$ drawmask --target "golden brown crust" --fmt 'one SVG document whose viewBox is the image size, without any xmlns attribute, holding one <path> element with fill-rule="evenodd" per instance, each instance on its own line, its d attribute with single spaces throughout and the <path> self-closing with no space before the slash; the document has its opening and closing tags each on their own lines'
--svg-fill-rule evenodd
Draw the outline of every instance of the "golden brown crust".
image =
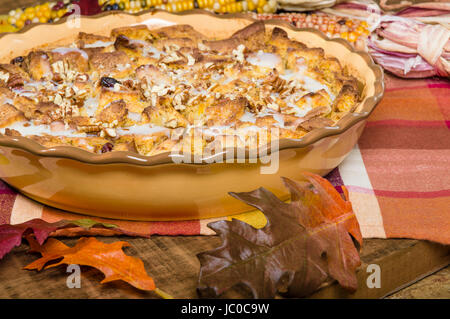
<svg viewBox="0 0 450 319">
<path fill-rule="evenodd" d="M 126 36 L 128 38 L 133 39 L 144 40 L 148 38 L 150 34 L 150 30 L 144 25 L 138 25 L 136 26 L 124 27 L 116 28 L 111 31 L 111 38 L 116 38 L 120 35 Z"/>
<path fill-rule="evenodd" d="M 0 104 L 0 127 L 4 127 L 14 122 L 19 120 L 23 118 L 23 113 L 15 108 L 14 106 L 8 103 L 4 103 L 6 104 Z"/>
<path fill-rule="evenodd" d="M 44 78 L 49 80 L 52 76 L 52 74 L 49 57 L 47 53 L 43 51 L 33 51 L 28 54 L 26 61 L 26 68 L 32 79 L 36 80 L 40 80 Z"/>
<path fill-rule="evenodd" d="M 99 74 L 107 74 L 112 75 L 119 76 L 123 75 L 126 71 L 131 71 L 132 62 L 128 56 L 124 52 L 120 51 L 116 51 L 112 52 L 105 52 L 95 53 L 90 57 L 89 62 L 91 71 L 95 71 Z"/>
<path fill-rule="evenodd" d="M 192 40 L 196 42 L 207 39 L 207 37 L 201 33 L 195 30 L 192 26 L 188 25 L 176 25 L 172 26 L 163 27 L 159 29 L 150 31 L 150 33 L 153 39 L 176 38 L 187 38 Z"/>
<path fill-rule="evenodd" d="M 265 25 L 263 21 L 257 21 L 238 31 L 233 34 L 231 38 L 237 40 L 251 50 L 258 50 L 264 45 L 265 41 Z"/>
<path fill-rule="evenodd" d="M 98 42 L 106 42 L 104 43 L 111 41 L 111 38 L 109 37 L 99 35 L 91 34 L 83 32 L 80 32 L 78 35 L 77 39 L 77 43 L 80 44 L 79 48 L 85 48 L 83 47 L 87 44 L 92 44 Z"/>
<path fill-rule="evenodd" d="M 216 125 L 219 126 L 224 125 L 228 125 L 234 122 L 241 117 L 245 113 L 245 109 L 248 105 L 248 101 L 245 97 L 241 97 L 234 99 L 227 98 L 214 102 L 205 110 L 208 115 L 207 120 L 207 126 L 212 126 Z"/>
<path fill-rule="evenodd" d="M 234 146 L 258 149 L 271 141 L 272 137 L 298 139 L 314 129 L 332 125 L 357 106 L 359 99 L 358 83 L 335 58 L 326 56 L 321 48 L 309 48 L 304 44 L 290 39 L 285 31 L 276 27 L 268 31 L 263 21 L 250 24 L 226 39 L 211 39 L 187 25 L 175 25 L 150 31 L 145 25 L 118 28 L 111 31 L 111 37 L 80 33 L 74 44 L 69 47 L 42 49 L 30 52 L 26 57 L 19 57 L 11 64 L 0 64 L 0 126 L 8 126 L 8 134 L 21 134 L 24 125 L 39 127 L 41 133 L 28 136 L 45 146 L 72 145 L 93 152 L 134 151 L 144 155 L 152 155 L 174 150 L 198 153 L 204 150 L 216 150 L 228 137 Z"/>
<path fill-rule="evenodd" d="M 186 127 L 188 123 L 186 119 L 178 112 L 174 108 L 170 103 L 169 99 L 162 97 L 158 97 L 157 100 L 156 105 L 147 107 L 143 110 L 143 114 L 147 117 L 149 123 L 170 128 Z"/>
<path fill-rule="evenodd" d="M 104 123 L 111 123 L 115 122 L 117 126 L 119 124 L 123 124 L 123 123 L 127 115 L 128 111 L 126 107 L 126 103 L 122 100 L 118 100 L 118 101 L 111 102 L 108 106 L 102 109 L 100 113 L 96 116 L 97 120 L 98 120 Z"/>
<path fill-rule="evenodd" d="M 88 56 L 85 52 L 81 51 L 70 50 L 64 53 L 58 52 L 52 52 L 48 53 L 50 57 L 51 65 L 60 61 L 65 64 L 66 69 L 75 70 L 81 73 L 88 72 L 89 69 Z"/>
</svg>

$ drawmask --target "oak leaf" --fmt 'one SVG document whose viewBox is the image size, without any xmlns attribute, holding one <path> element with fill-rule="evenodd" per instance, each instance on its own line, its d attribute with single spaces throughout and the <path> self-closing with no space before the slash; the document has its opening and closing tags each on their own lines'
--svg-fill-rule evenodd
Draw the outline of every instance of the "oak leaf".
<svg viewBox="0 0 450 319">
<path fill-rule="evenodd" d="M 294 181 L 287 178 L 282 179 L 291 194 L 291 203 L 286 203 L 278 199 L 274 194 L 263 188 L 248 192 L 229 194 L 236 198 L 262 211 L 267 219 L 267 224 L 262 229 L 257 229 L 239 220 L 213 222 L 207 225 L 220 236 L 222 243 L 220 247 L 197 255 L 201 265 L 198 287 L 199 296 L 214 297 L 239 284 L 244 284 L 249 288 L 255 298 L 272 298 L 278 293 L 292 297 L 303 297 L 317 290 L 329 278 L 337 280 L 340 285 L 352 291 L 357 289 L 356 269 L 361 263 L 357 249 L 362 243 L 362 238 L 356 217 L 348 200 L 348 193 L 344 187 L 344 199 L 327 180 L 317 175 L 304 172 L 304 181 Z"/>
<path fill-rule="evenodd" d="M 153 280 L 147 273 L 142 260 L 125 254 L 122 248 L 130 246 L 129 242 L 121 241 L 110 243 L 104 243 L 98 240 L 94 237 L 84 237 L 79 239 L 74 247 L 69 247 L 57 239 L 49 238 L 45 244 L 41 246 L 31 235 L 26 238 L 29 242 L 31 252 L 39 252 L 42 257 L 23 268 L 25 269 L 41 271 L 44 267 L 46 269 L 58 266 L 62 264 L 75 264 L 93 267 L 101 271 L 106 276 L 100 283 L 105 283 L 118 280 L 122 280 L 141 290 L 154 290 L 163 297 L 169 297 L 156 288 Z M 58 262 L 48 264 L 49 262 L 59 260 Z"/>
<path fill-rule="evenodd" d="M 52 223 L 47 222 L 41 219 L 33 219 L 23 223 L 11 225 L 12 224 L 6 224 L 0 225 L 0 260 L 15 247 L 20 245 L 23 237 L 33 232 L 39 244 L 43 243 L 51 233 L 59 229 L 74 227 L 81 227 L 85 229 L 89 229 L 94 227 L 111 228 L 117 228 L 116 225 L 104 223 L 100 223 L 89 219 L 69 220 L 63 220 Z"/>
</svg>

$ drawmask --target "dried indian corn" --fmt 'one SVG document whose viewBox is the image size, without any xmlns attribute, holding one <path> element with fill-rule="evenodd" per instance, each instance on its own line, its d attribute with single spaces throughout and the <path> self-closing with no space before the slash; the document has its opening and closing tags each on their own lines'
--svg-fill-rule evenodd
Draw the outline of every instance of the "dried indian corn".
<svg viewBox="0 0 450 319">
<path fill-rule="evenodd" d="M 365 42 L 370 33 L 367 22 L 363 20 L 345 18 L 320 12 L 316 12 L 311 14 L 301 13 L 264 14 L 254 14 L 255 18 L 263 20 L 274 19 L 280 19 L 288 22 L 299 28 L 314 28 L 319 30 L 326 34 L 327 36 L 332 38 L 339 37 L 347 40 L 354 44 L 356 44 L 359 49 L 365 49 Z"/>
<path fill-rule="evenodd" d="M 298 27 L 307 27 L 319 29 L 330 37 L 341 37 L 357 45 L 364 41 L 370 33 L 366 22 L 361 20 L 341 17 L 320 12 L 308 13 L 295 13 L 273 14 L 277 7 L 277 0 L 220 0 L 98 0 L 98 7 L 105 11 L 116 10 L 121 10 L 133 13 L 148 9 L 155 8 L 166 10 L 170 12 L 178 12 L 198 8 L 204 9 L 220 13 L 247 12 L 251 10 L 253 17 L 263 20 L 274 18 L 285 20 Z M 9 13 L 8 22 L 11 26 L 19 29 L 28 24 L 40 22 L 42 23 L 58 21 L 63 16 L 69 13 L 71 3 L 76 3 L 81 6 L 84 4 L 77 1 L 63 0 L 65 1 L 49 2 L 24 9 L 13 10 Z"/>
<path fill-rule="evenodd" d="M 57 21 L 63 16 L 67 13 L 67 5 L 71 2 L 68 0 L 53 2 L 48 2 L 38 5 L 30 7 L 23 9 L 20 8 L 9 12 L 8 23 L 13 26 L 17 27 L 19 29 L 26 25 L 33 23 L 44 23 L 48 22 Z"/>
<path fill-rule="evenodd" d="M 138 12 L 147 9 L 156 8 L 169 11 L 170 12 L 178 12 L 198 8 L 210 10 L 219 13 L 227 13 L 251 11 L 255 10 L 260 13 L 267 12 L 275 12 L 277 5 L 276 0 L 244 0 L 240 1 L 234 0 L 99 0 L 99 3 L 106 11 L 111 10 L 123 10 L 129 12 Z"/>
</svg>

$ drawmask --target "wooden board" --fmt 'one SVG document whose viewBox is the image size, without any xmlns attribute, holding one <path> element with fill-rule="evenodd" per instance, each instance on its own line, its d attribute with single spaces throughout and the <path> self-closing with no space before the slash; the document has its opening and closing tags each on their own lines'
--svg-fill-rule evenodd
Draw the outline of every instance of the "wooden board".
<svg viewBox="0 0 450 319">
<path fill-rule="evenodd" d="M 391 293 L 419 279 L 428 274 L 444 267 L 450 263 L 450 247 L 417 240 L 375 239 L 364 240 L 364 244 L 361 254 L 363 265 L 358 272 L 359 288 L 355 294 L 349 294 L 333 283 L 329 283 L 310 298 L 379 298 Z M 23 270 L 24 266 L 36 259 L 39 255 L 26 253 L 28 245 L 22 245 L 0 261 L 0 298 L 158 298 L 153 292 L 142 292 L 122 282 L 99 284 L 104 276 L 98 271 L 88 267 L 82 267 L 81 288 L 69 289 L 66 284 L 67 276 L 66 267 L 62 266 L 38 272 Z M 107 242 L 126 239 L 133 246 L 125 250 L 127 254 L 142 258 L 148 272 L 154 279 L 158 287 L 177 298 L 197 298 L 196 287 L 199 270 L 199 263 L 195 254 L 219 246 L 220 240 L 215 236 L 177 236 L 173 237 L 161 236 L 154 236 L 149 238 L 105 237 L 98 239 Z M 368 288 L 366 284 L 368 274 L 366 270 L 368 264 L 378 264 L 381 269 L 381 288 Z M 227 293 L 224 297 L 239 298 L 251 296 L 247 290 L 239 287 Z M 62 239 L 67 245 L 74 245 L 76 239 Z"/>
<path fill-rule="evenodd" d="M 377 239 L 365 240 L 365 246 L 361 255 L 363 263 L 358 272 L 358 279 L 359 287 L 356 293 L 351 294 L 342 289 L 335 283 L 328 286 L 315 293 L 312 297 L 315 298 L 381 298 L 393 293 L 447 266 L 450 262 L 450 247 L 424 241 L 410 240 L 401 240 L 391 239 L 387 240 Z M 369 265 L 376 265 L 380 267 L 380 288 L 369 288 L 367 282 L 373 271 Z M 448 296 L 450 299 L 450 290 Z"/>
</svg>

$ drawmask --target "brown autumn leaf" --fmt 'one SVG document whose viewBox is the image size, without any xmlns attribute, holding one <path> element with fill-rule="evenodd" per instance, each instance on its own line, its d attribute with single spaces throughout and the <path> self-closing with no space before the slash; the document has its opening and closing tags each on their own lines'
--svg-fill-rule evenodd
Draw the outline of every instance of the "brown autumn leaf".
<svg viewBox="0 0 450 319">
<path fill-rule="evenodd" d="M 201 265 L 198 287 L 199 295 L 203 297 L 214 297 L 239 284 L 247 285 L 255 298 L 273 298 L 278 293 L 292 297 L 302 297 L 312 293 L 325 281 L 330 277 L 338 281 L 340 285 L 353 292 L 357 288 L 356 269 L 361 263 L 353 238 L 361 245 L 363 240 L 345 188 L 344 199 L 326 179 L 310 173 L 303 173 L 305 180 L 298 182 L 283 177 L 284 182 L 291 194 L 291 203 L 285 203 L 263 187 L 251 192 L 229 193 L 234 197 L 262 211 L 268 220 L 266 226 L 260 229 L 256 229 L 242 221 L 237 220 L 212 222 L 208 226 L 222 238 L 222 245 L 216 249 L 198 254 Z"/>
<path fill-rule="evenodd" d="M 46 269 L 58 266 L 62 264 L 75 264 L 94 267 L 102 272 L 105 276 L 101 283 L 105 283 L 118 280 L 122 280 L 141 290 L 154 291 L 165 299 L 171 297 L 155 287 L 153 279 L 149 277 L 146 271 L 142 260 L 125 254 L 121 248 L 130 246 L 129 242 L 121 241 L 115 242 L 110 244 L 99 241 L 94 237 L 84 237 L 79 239 L 74 247 L 69 247 L 57 239 L 49 238 L 45 244 L 41 246 L 32 236 L 27 236 L 30 246 L 30 252 L 40 252 L 42 257 L 23 268 L 25 269 L 41 271 L 44 267 Z M 60 259 L 60 261 L 45 266 L 48 262 Z"/>
</svg>

